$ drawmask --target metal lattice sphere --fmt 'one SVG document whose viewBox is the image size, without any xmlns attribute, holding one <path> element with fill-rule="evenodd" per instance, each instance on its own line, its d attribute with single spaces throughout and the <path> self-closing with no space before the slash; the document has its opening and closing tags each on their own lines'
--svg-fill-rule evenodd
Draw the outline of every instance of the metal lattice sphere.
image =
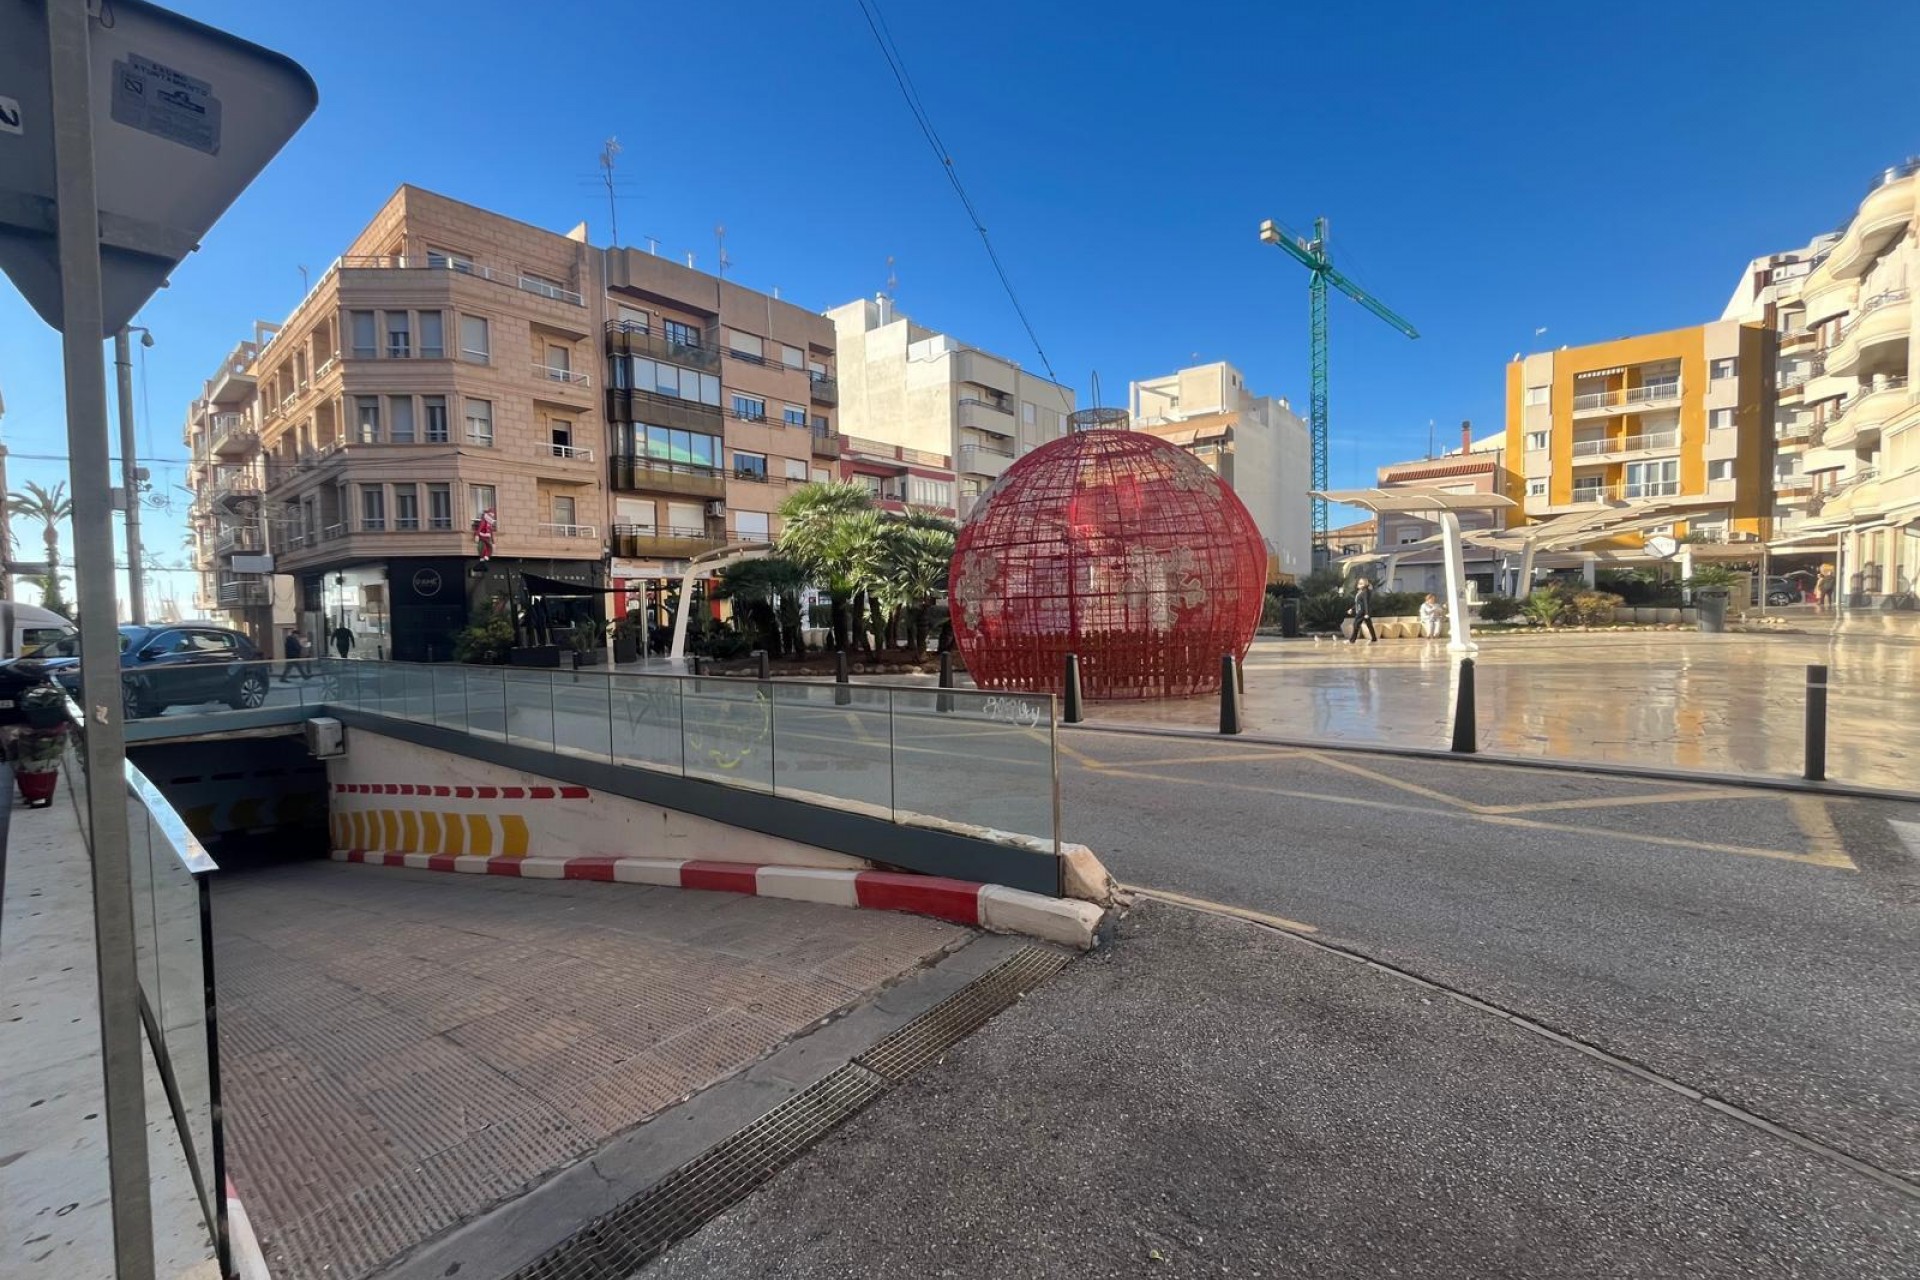
<svg viewBox="0 0 1920 1280">
<path fill-rule="evenodd" d="M 1066 654 L 1079 654 L 1084 693 L 1090 698 L 1182 697 L 1219 689 L 1222 654 L 1244 655 L 1256 630 L 1263 602 L 1267 557 L 1258 527 L 1238 497 L 1199 459 L 1154 435 L 1121 429 L 1090 429 L 1048 443 L 1012 464 L 978 502 L 959 534 L 949 580 L 955 638 L 972 677 L 980 687 L 1060 692 Z M 1100 427 L 1125 411 L 1105 410 Z M 1075 414 L 1076 427 L 1091 414 Z"/>
</svg>

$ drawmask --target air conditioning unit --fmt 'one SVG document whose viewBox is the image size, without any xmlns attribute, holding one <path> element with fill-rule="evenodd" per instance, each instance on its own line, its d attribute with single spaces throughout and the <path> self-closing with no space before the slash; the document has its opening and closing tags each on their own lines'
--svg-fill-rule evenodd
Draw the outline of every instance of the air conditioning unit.
<svg viewBox="0 0 1920 1280">
<path fill-rule="evenodd" d="M 708 517 L 717 518 L 724 518 L 726 511 L 725 501 L 721 499 L 713 499 L 706 502 L 706 513 Z"/>
<path fill-rule="evenodd" d="M 321 759 L 343 757 L 346 753 L 343 724 L 338 719 L 329 717 L 317 717 L 307 720 L 304 727 L 307 748 L 310 756 Z"/>
</svg>

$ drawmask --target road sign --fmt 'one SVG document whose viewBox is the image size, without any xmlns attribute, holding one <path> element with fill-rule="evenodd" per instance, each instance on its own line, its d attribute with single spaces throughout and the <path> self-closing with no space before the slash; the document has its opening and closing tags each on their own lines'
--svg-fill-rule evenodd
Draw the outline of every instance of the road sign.
<svg viewBox="0 0 1920 1280">
<path fill-rule="evenodd" d="M 114 0 L 90 25 L 94 165 L 97 178 L 105 338 L 125 325 L 311 113 L 318 99 L 313 81 L 300 66 L 280 55 L 139 0 Z M 48 324 L 64 329 L 55 214 L 54 128 L 47 57 L 46 0 L 0 0 L 0 266 Z"/>
</svg>

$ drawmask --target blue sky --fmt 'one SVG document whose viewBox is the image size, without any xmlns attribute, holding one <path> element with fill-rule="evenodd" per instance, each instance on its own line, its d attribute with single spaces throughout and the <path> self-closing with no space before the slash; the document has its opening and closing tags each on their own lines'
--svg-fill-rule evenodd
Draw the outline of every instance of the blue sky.
<svg viewBox="0 0 1920 1280">
<path fill-rule="evenodd" d="M 981 212 L 1057 372 L 1086 402 L 1097 371 L 1108 403 L 1124 403 L 1126 382 L 1200 359 L 1231 359 L 1259 392 L 1307 400 L 1306 274 L 1256 237 L 1262 217 L 1306 228 L 1318 213 L 1331 218 L 1334 262 L 1419 327 L 1412 343 L 1337 295 L 1331 308 L 1333 482 L 1369 484 L 1375 465 L 1425 453 L 1430 419 L 1444 448 L 1468 417 L 1483 431 L 1501 424 L 1503 364 L 1515 351 L 1672 327 L 1716 317 L 1749 257 L 1799 244 L 1849 215 L 1875 171 L 1920 150 L 1920 112 L 1910 82 L 1920 11 L 1910 0 L 1850 0 L 1830 14 L 1770 0 L 1568 6 L 1532 3 L 1361 3 L 1312 12 L 1276 5 L 878 1 L 918 88 Z M 320 84 L 321 109 L 142 314 L 159 344 L 144 355 L 143 450 L 175 509 L 149 518 L 149 542 L 179 564 L 184 405 L 254 318 L 282 319 L 301 296 L 301 265 L 317 275 L 403 180 L 561 231 L 584 219 L 604 244 L 608 212 L 596 158 L 606 136 L 620 137 L 620 238 L 714 265 L 714 224 L 725 223 L 733 278 L 818 309 L 882 288 L 891 254 L 908 315 L 1037 368 L 1041 364 L 904 104 L 853 0 L 658 5 L 332 0 L 325 6 L 177 0 L 178 10 L 296 57 Z M 0 381 L 12 483 L 62 478 L 64 442 L 57 339 L 8 288 L 0 288 Z"/>
</svg>

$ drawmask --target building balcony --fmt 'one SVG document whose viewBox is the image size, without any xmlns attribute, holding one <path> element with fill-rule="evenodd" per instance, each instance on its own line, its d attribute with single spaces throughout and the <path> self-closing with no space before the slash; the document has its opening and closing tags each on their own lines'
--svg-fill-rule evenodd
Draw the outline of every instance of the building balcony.
<svg viewBox="0 0 1920 1280">
<path fill-rule="evenodd" d="M 812 453 L 814 457 L 828 459 L 841 457 L 841 440 L 838 434 L 814 429 L 812 436 Z"/>
<path fill-rule="evenodd" d="M 716 330 L 690 331 L 677 338 L 645 322 L 608 321 L 604 327 L 606 349 L 609 355 L 634 355 L 657 359 L 707 372 L 718 372 L 721 360 Z"/>
<path fill-rule="evenodd" d="M 904 472 L 910 464 L 929 468 L 948 469 L 951 464 L 947 455 L 851 436 L 841 436 L 843 456 L 870 463 L 892 464 L 889 469 Z"/>
<path fill-rule="evenodd" d="M 961 445 L 956 470 L 961 473 L 997 479 L 1015 460 L 1013 454 L 972 445 Z"/>
<path fill-rule="evenodd" d="M 631 492 L 651 492 L 710 499 L 724 498 L 725 492 L 725 476 L 718 468 L 640 455 L 615 454 L 610 458 L 609 485 L 616 490 Z"/>
<path fill-rule="evenodd" d="M 534 460 L 533 469 L 540 475 L 586 482 L 591 480 L 595 473 L 593 450 L 584 447 L 550 443 L 535 444 L 530 451 Z"/>
<path fill-rule="evenodd" d="M 557 539 L 569 541 L 597 542 L 599 535 L 597 526 L 581 524 L 550 522 L 541 522 L 534 526 L 535 537 L 539 539 Z"/>
<path fill-rule="evenodd" d="M 1911 306 L 1909 291 L 1902 289 L 1884 292 L 1862 301 L 1854 317 L 1849 320 L 1826 355 L 1825 369 L 1828 374 L 1844 376 L 1856 370 L 1871 355 L 1883 349 L 1897 345 L 1904 348 L 1910 339 Z"/>
<path fill-rule="evenodd" d="M 535 360 L 530 366 L 532 376 L 551 390 L 586 395 L 591 392 L 591 379 L 589 375 L 563 366 L 554 366 Z"/>
<path fill-rule="evenodd" d="M 1012 396 L 1017 393 L 1018 369 L 1011 363 L 973 349 L 961 349 L 952 354 L 953 379 L 958 382 L 970 383 Z"/>
<path fill-rule="evenodd" d="M 1570 502 L 1574 504 L 1598 504 L 1604 502 L 1627 502 L 1680 497 L 1679 480 L 1665 481 L 1650 481 L 1584 482 L 1577 479 L 1572 488 Z"/>
<path fill-rule="evenodd" d="M 612 532 L 613 555 L 624 558 L 688 559 L 727 545 L 724 537 L 710 533 L 705 529 L 626 525 L 614 525 Z"/>
<path fill-rule="evenodd" d="M 812 402 L 827 405 L 838 405 L 837 379 L 815 375 L 810 377 L 809 397 Z"/>
<path fill-rule="evenodd" d="M 264 539 L 262 531 L 257 525 L 222 525 L 213 539 L 214 553 L 220 556 L 236 554 L 260 554 L 264 549 Z"/>
<path fill-rule="evenodd" d="M 261 491 L 261 478 L 256 470 L 250 467 L 220 467 L 215 469 L 209 489 L 210 495 L 216 499 L 234 497 L 258 496 Z"/>
<path fill-rule="evenodd" d="M 244 580 L 220 583 L 218 587 L 218 604 L 223 608 L 265 607 L 272 602 L 269 584 L 263 580 Z"/>
<path fill-rule="evenodd" d="M 333 269 L 344 272 L 357 271 L 424 270 L 488 281 L 524 292 L 577 307 L 585 307 L 584 296 L 559 283 L 509 268 L 493 267 L 460 257 L 434 253 L 422 255 L 382 255 L 342 256 L 333 265 Z"/>
<path fill-rule="evenodd" d="M 1584 460 L 1599 460 L 1612 457 L 1646 453 L 1676 451 L 1679 446 L 1679 432 L 1674 430 L 1640 433 L 1615 438 L 1607 438 L 1573 441 L 1570 456 Z"/>
<path fill-rule="evenodd" d="M 230 406 L 244 403 L 254 395 L 258 383 L 251 369 L 259 348 L 253 342 L 243 342 L 230 353 L 215 376 L 208 399 L 213 406 Z"/>
<path fill-rule="evenodd" d="M 1911 402 L 1908 391 L 1908 380 L 1905 376 L 1889 377 L 1882 376 L 1869 386 L 1864 387 L 1841 403 L 1837 415 L 1828 421 L 1822 440 L 1827 447 L 1839 449 L 1871 447 L 1878 444 L 1883 426 L 1887 421 L 1903 412 Z"/>
<path fill-rule="evenodd" d="M 1916 190 L 1920 188 L 1920 166 L 1910 162 L 1885 171 L 1877 179 L 1824 264 L 1836 280 L 1854 279 L 1864 274 L 1880 253 L 1915 218 Z"/>
<path fill-rule="evenodd" d="M 1855 279 L 1838 277 L 1832 271 L 1832 260 L 1830 256 L 1820 264 L 1808 278 L 1801 295 L 1804 308 L 1804 322 L 1808 328 L 1816 330 L 1852 307 L 1858 295 L 1858 283 Z"/>
<path fill-rule="evenodd" d="M 1573 398 L 1573 413 L 1575 417 L 1600 416 L 1642 411 L 1649 408 L 1678 405 L 1682 397 L 1682 384 L 1677 378 L 1634 387 L 1620 388 L 1577 394 Z"/>
<path fill-rule="evenodd" d="M 606 393 L 606 410 L 609 421 L 624 423 L 644 422 L 650 425 L 691 430 L 713 435 L 722 434 L 725 417 L 719 407 L 650 392 L 611 387 Z"/>
<path fill-rule="evenodd" d="M 1010 403 L 1003 405 L 991 401 L 962 396 L 957 402 L 957 420 L 960 427 L 1008 438 L 1015 436 L 1015 417 Z"/>
<path fill-rule="evenodd" d="M 246 415 L 239 413 L 222 413 L 214 415 L 207 451 L 209 455 L 231 459 L 246 457 L 258 446 L 259 438 Z"/>
</svg>

